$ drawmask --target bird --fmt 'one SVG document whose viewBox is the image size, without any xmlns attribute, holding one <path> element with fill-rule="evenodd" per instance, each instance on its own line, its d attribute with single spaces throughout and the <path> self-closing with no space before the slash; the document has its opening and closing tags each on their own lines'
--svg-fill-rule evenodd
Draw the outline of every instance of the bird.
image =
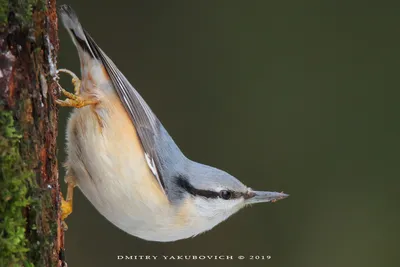
<svg viewBox="0 0 400 267">
<path fill-rule="evenodd" d="M 67 4 L 59 7 L 59 15 L 63 24 L 77 49 L 80 61 L 81 77 L 66 69 L 59 69 L 57 74 L 66 73 L 72 77 L 74 94 L 60 87 L 61 94 L 65 96 L 65 100 L 57 99 L 56 103 L 61 106 L 74 108 L 67 122 L 66 139 L 66 148 L 67 158 L 65 163 L 66 173 L 67 193 L 61 202 L 61 215 L 63 222 L 72 213 L 74 188 L 78 187 L 99 213 L 117 227 L 129 234 L 148 241 L 163 242 L 171 242 L 196 236 L 211 229 L 244 207 L 254 203 L 273 202 L 289 196 L 282 192 L 258 191 L 246 186 L 236 178 L 223 170 L 194 161 L 186 157 L 177 145 L 146 102 L 117 67 L 82 26 L 75 11 Z"/>
</svg>

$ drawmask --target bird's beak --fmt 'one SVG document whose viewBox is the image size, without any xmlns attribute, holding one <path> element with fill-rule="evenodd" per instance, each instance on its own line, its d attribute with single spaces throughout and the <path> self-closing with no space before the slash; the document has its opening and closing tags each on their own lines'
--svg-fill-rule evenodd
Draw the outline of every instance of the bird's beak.
<svg viewBox="0 0 400 267">
<path fill-rule="evenodd" d="M 257 191 L 249 190 L 245 197 L 245 204 L 250 204 L 266 202 L 275 202 L 282 199 L 286 198 L 290 195 L 284 193 L 263 191 Z"/>
</svg>

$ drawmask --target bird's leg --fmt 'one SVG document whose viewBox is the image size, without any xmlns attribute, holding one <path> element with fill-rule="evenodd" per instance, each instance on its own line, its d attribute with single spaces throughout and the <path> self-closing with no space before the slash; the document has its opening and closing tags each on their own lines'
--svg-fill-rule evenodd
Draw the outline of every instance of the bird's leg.
<svg viewBox="0 0 400 267">
<path fill-rule="evenodd" d="M 76 184 L 75 178 L 73 177 L 68 176 L 66 179 L 67 183 L 67 194 L 65 200 L 62 196 L 61 203 L 61 219 L 63 222 L 64 228 L 65 230 L 68 229 L 68 228 L 64 221 L 72 212 L 73 210 L 73 191 Z"/>
<path fill-rule="evenodd" d="M 96 100 L 90 99 L 86 99 L 81 96 L 80 95 L 81 82 L 79 78 L 72 72 L 66 69 L 59 69 L 58 72 L 63 72 L 68 74 L 73 77 L 72 78 L 72 82 L 74 86 L 74 94 L 71 93 L 67 91 L 60 86 L 62 94 L 68 98 L 65 100 L 56 100 L 56 103 L 62 106 L 81 108 L 88 105 L 93 105 L 98 103 L 98 101 Z"/>
</svg>

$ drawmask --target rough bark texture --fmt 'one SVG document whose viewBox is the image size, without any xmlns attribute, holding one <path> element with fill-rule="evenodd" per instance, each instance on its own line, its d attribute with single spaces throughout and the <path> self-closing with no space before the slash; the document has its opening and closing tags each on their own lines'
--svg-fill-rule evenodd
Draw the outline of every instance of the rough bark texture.
<svg viewBox="0 0 400 267">
<path fill-rule="evenodd" d="M 54 101 L 58 92 L 56 81 L 56 55 L 58 50 L 57 21 L 55 0 L 0 0 L 0 266 L 62 266 L 63 262 L 59 259 L 63 248 L 63 235 L 60 218 L 60 193 L 56 152 L 57 120 L 58 112 Z"/>
</svg>

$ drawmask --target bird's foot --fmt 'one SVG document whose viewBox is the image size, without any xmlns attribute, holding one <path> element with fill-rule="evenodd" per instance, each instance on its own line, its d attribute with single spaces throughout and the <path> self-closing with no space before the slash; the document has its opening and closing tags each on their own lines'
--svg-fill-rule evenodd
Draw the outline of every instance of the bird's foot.
<svg viewBox="0 0 400 267">
<path fill-rule="evenodd" d="M 65 223 L 65 219 L 72 213 L 73 209 L 73 191 L 76 184 L 74 181 L 68 181 L 67 184 L 68 184 L 67 191 L 67 195 L 65 199 L 62 196 L 61 201 L 61 218 L 64 230 L 67 230 L 68 228 L 67 224 Z"/>
<path fill-rule="evenodd" d="M 81 81 L 76 74 L 69 70 L 65 69 L 59 69 L 58 68 L 57 73 L 64 73 L 69 74 L 72 78 L 72 83 L 74 86 L 74 92 L 77 97 L 80 93 Z"/>
<path fill-rule="evenodd" d="M 80 95 L 81 83 L 80 79 L 72 72 L 66 69 L 59 69 L 58 72 L 63 72 L 68 74 L 73 77 L 72 78 L 72 82 L 74 86 L 74 93 L 71 93 L 67 91 L 60 86 L 62 94 L 68 99 L 62 100 L 57 99 L 56 102 L 58 105 L 63 106 L 70 107 L 81 108 L 85 106 L 97 104 L 98 102 L 97 100 L 89 99 L 84 98 Z"/>
<path fill-rule="evenodd" d="M 68 226 L 65 221 L 66 217 L 68 217 L 72 212 L 72 203 L 70 202 L 68 202 L 62 198 L 61 202 L 61 217 L 62 227 L 64 231 L 66 231 L 68 230 Z"/>
</svg>

